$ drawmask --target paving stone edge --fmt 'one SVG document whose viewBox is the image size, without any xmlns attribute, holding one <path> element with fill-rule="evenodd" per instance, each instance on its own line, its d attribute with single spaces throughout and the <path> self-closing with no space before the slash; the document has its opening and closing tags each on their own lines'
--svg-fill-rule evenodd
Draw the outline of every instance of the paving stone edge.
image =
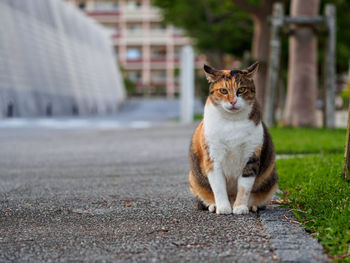
<svg viewBox="0 0 350 263">
<path fill-rule="evenodd" d="M 259 211 L 260 218 L 265 228 L 270 236 L 270 244 L 278 258 L 278 262 L 303 262 L 307 263 L 320 262 L 330 262 L 327 257 L 323 252 L 323 248 L 321 244 L 301 227 L 298 223 L 292 223 L 297 220 L 289 208 L 288 208 L 273 204 L 268 206 L 265 210 Z"/>
</svg>

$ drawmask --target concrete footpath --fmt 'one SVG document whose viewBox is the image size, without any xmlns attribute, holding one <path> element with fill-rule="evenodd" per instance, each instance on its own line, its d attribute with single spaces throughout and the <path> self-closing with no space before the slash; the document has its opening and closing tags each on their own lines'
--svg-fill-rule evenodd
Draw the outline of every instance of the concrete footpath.
<svg viewBox="0 0 350 263">
<path fill-rule="evenodd" d="M 292 217 L 285 208 L 271 207 L 267 210 L 240 216 L 220 216 L 196 210 L 193 198 L 188 190 L 187 178 L 188 166 L 187 154 L 190 138 L 195 126 L 170 125 L 140 129 L 82 129 L 78 130 L 30 129 L 0 129 L 0 262 L 188 262 L 325 262 L 321 246 L 296 224 L 288 221 Z"/>
</svg>

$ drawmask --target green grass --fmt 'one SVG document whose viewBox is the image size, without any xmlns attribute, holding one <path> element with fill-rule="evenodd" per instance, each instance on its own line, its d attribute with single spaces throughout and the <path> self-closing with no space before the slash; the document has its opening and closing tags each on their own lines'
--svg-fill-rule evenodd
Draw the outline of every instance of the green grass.
<svg viewBox="0 0 350 263">
<path fill-rule="evenodd" d="M 277 154 L 289 154 L 312 153 L 343 153 L 345 145 L 345 139 L 346 129 L 339 129 L 329 130 L 325 129 L 289 128 L 271 128 L 270 131 L 273 139 Z"/>
<path fill-rule="evenodd" d="M 193 118 L 194 116 L 194 121 L 201 121 L 203 118 L 203 114 L 199 113 L 198 114 L 194 114 L 194 115 Z"/>
<path fill-rule="evenodd" d="M 314 235 L 327 250 L 329 255 L 344 255 L 350 252 L 350 184 L 343 178 L 341 174 L 343 163 L 343 154 L 329 154 L 331 155 L 310 156 L 301 158 L 281 159 L 277 161 L 277 169 L 279 176 L 279 188 L 285 192 L 285 198 L 293 202 L 287 206 L 297 209 L 293 211 L 297 218 L 303 225 L 308 230 L 314 233 Z M 336 260 L 342 262 L 350 262 L 350 256 Z M 305 211 L 300 212 L 296 210 Z"/>
</svg>

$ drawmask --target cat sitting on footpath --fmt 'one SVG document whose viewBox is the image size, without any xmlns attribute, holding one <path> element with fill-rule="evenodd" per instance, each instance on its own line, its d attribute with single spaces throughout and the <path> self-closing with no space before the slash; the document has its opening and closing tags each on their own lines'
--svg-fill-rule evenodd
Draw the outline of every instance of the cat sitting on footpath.
<svg viewBox="0 0 350 263">
<path fill-rule="evenodd" d="M 265 125 L 261 119 L 261 112 L 257 101 L 253 77 L 258 67 L 258 62 L 243 70 L 216 70 L 204 64 L 204 70 L 209 83 L 209 95 L 206 102 L 203 119 L 194 132 L 190 147 L 190 167 L 189 180 L 190 190 L 197 199 L 199 209 L 207 209 L 218 214 L 247 214 L 250 210 L 256 212 L 259 206 L 264 206 L 276 189 L 278 180 L 275 168 L 275 152 L 271 137 Z"/>
</svg>

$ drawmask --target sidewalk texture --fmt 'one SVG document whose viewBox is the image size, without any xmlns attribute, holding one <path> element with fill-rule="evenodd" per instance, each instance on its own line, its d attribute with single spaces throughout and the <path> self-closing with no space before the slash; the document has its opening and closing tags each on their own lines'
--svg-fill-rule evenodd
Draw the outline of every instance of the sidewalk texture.
<svg viewBox="0 0 350 263">
<path fill-rule="evenodd" d="M 27 129 L 0 129 L 0 262 L 153 262 L 325 262 L 321 246 L 296 224 L 290 222 L 291 213 L 285 215 L 286 209 L 274 206 L 258 213 L 238 216 L 233 215 L 219 216 L 195 209 L 195 202 L 188 189 L 187 176 L 189 166 L 187 156 L 190 138 L 195 126 L 169 125 L 145 129 L 69 130 Z"/>
</svg>

